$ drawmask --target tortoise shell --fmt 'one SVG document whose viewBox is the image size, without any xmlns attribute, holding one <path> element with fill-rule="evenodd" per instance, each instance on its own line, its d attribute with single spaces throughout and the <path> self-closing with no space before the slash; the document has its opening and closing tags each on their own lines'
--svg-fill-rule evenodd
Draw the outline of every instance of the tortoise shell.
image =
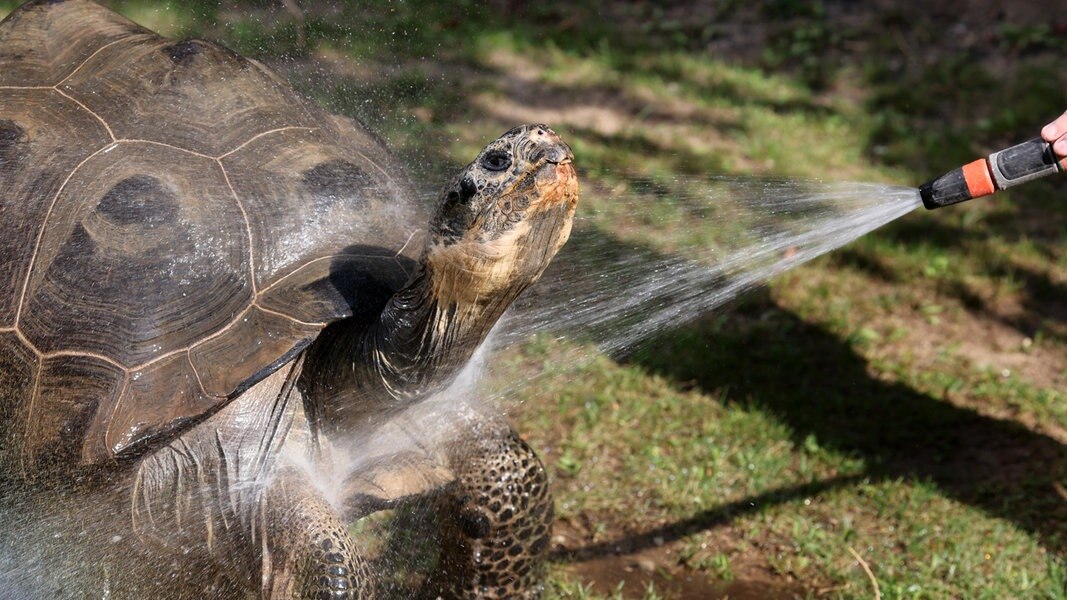
<svg viewBox="0 0 1067 600">
<path fill-rule="evenodd" d="M 28 3 L 0 22 L 0 430 L 6 461 L 16 460 L 26 472 L 46 465 L 99 464 L 134 455 L 198 422 L 296 355 L 326 324 L 382 302 L 382 293 L 404 282 L 404 263 L 418 247 L 412 240 L 428 221 L 385 146 L 356 122 L 330 115 L 300 97 L 269 69 L 210 42 L 167 40 L 87 0 Z"/>
</svg>

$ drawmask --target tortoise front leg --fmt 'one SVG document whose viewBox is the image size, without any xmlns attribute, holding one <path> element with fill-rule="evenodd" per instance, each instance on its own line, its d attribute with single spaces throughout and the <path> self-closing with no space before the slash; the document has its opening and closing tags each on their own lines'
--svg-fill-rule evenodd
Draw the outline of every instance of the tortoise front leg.
<svg viewBox="0 0 1067 600">
<path fill-rule="evenodd" d="M 553 514 L 552 500 L 544 467 L 532 448 L 507 425 L 487 425 L 489 435 L 480 430 L 473 441 L 453 447 L 448 460 L 457 480 L 438 498 L 441 550 L 438 570 L 431 576 L 425 589 L 429 598 L 538 598 L 542 595 L 545 563 Z"/>
<path fill-rule="evenodd" d="M 261 508 L 262 532 L 261 546 L 263 573 L 261 596 L 265 599 L 335 600 L 373 598 L 373 583 L 367 562 L 358 556 L 345 524 L 304 475 L 293 469 L 280 473 L 265 495 Z"/>
</svg>

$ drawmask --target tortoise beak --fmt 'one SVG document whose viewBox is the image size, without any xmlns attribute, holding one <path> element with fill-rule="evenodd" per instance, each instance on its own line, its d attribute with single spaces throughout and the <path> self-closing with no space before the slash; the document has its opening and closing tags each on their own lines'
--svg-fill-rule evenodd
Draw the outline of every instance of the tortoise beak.
<svg viewBox="0 0 1067 600">
<path fill-rule="evenodd" d="M 574 156 L 570 147 L 559 135 L 550 128 L 544 125 L 535 125 L 530 127 L 530 138 L 537 148 L 535 155 L 539 155 L 547 162 L 554 164 L 568 164 L 573 162 Z"/>
<path fill-rule="evenodd" d="M 552 133 L 556 138 L 547 149 L 545 155 L 545 160 L 550 163 L 557 164 L 569 164 L 574 162 L 574 156 L 572 150 L 559 136 Z"/>
<path fill-rule="evenodd" d="M 556 164 L 572 164 L 574 159 L 573 153 L 570 147 L 561 141 L 559 146 L 553 148 L 550 152 L 546 154 L 546 160 L 551 163 Z"/>
</svg>

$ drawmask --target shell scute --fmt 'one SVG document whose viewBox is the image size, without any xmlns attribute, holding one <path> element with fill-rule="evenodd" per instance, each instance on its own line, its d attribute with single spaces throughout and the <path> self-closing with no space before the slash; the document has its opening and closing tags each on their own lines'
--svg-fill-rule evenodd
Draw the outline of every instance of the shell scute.
<svg viewBox="0 0 1067 600">
<path fill-rule="evenodd" d="M 0 331 L 0 463 L 17 463 L 19 450 L 22 446 L 25 430 L 23 414 L 28 408 L 36 383 L 38 366 L 37 358 L 30 348 L 24 344 L 13 330 Z"/>
<path fill-rule="evenodd" d="M 82 355 L 59 355 L 42 360 L 33 401 L 24 406 L 25 412 L 22 420 L 25 424 L 21 448 L 20 462 L 25 469 L 32 466 L 35 470 L 60 471 L 89 457 L 101 458 L 99 439 L 89 434 L 97 423 L 120 398 L 127 375 L 124 369 L 99 357 Z"/>
<path fill-rule="evenodd" d="M 110 141 L 106 131 L 95 119 L 52 90 L 0 90 L 0 150 L 0 200 L 0 221 L 3 225 L 3 234 L 0 238 L 0 326 L 13 326 L 20 299 L 26 272 L 34 254 L 39 233 L 54 200 L 67 178 L 81 162 L 107 145 Z"/>
<path fill-rule="evenodd" d="M 321 329 L 321 325 L 300 322 L 278 313 L 270 312 L 254 306 L 249 311 L 233 322 L 223 335 L 217 335 L 198 344 L 190 350 L 190 358 L 208 394 L 222 397 L 229 396 L 256 373 L 246 371 L 245 365 L 252 367 L 265 367 L 294 347 L 294 341 L 310 341 Z"/>
<path fill-rule="evenodd" d="M 205 393 L 199 383 L 197 373 L 190 361 L 187 351 L 167 356 L 147 366 L 130 372 L 123 390 L 112 404 L 97 411 L 84 443 L 83 462 L 100 463 L 144 447 L 158 438 L 181 429 L 210 414 L 225 403 L 226 397 L 214 396 Z"/>
<path fill-rule="evenodd" d="M 218 45 L 200 41 L 175 43 L 158 38 L 134 45 L 116 45 L 97 55 L 60 85 L 59 89 L 81 102 L 110 126 L 117 138 L 154 141 L 214 157 L 224 155 L 262 131 L 293 126 L 313 127 L 315 123 L 302 98 L 270 76 L 259 66 Z"/>
<path fill-rule="evenodd" d="M 82 0 L 74 0 L 62 3 L 36 2 L 27 3 L 9 15 L 0 25 L 0 63 L 6 67 L 0 71 L 0 86 L 54 86 L 69 76 L 103 47 L 123 40 L 136 41 L 155 36 L 151 32 L 112 12 Z"/>
<path fill-rule="evenodd" d="M 24 309 L 18 326 L 41 352 L 82 351 L 106 355 L 130 369 L 163 353 L 188 347 L 221 327 L 252 302 L 247 231 L 239 208 L 216 162 L 153 144 L 119 144 L 112 150 L 91 158 L 69 179 L 49 216 L 24 295 Z"/>
</svg>

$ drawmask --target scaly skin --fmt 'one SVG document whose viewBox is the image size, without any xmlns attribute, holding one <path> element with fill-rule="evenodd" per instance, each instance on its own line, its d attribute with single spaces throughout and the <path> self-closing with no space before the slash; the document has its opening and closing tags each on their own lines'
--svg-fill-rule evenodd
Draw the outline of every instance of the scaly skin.
<svg viewBox="0 0 1067 600">
<path fill-rule="evenodd" d="M 480 437 L 453 452 L 452 462 L 456 471 L 456 481 L 438 500 L 441 547 L 440 570 L 431 576 L 423 595 L 428 598 L 497 599 L 540 598 L 553 511 L 545 469 L 532 449 L 509 428 L 488 437 Z"/>
<path fill-rule="evenodd" d="M 371 597 L 374 581 L 367 563 L 357 555 L 346 525 L 334 510 L 299 472 L 289 471 L 280 475 L 266 495 L 264 513 L 266 528 L 265 544 L 263 548 L 264 564 L 270 571 L 263 577 L 264 595 L 273 598 L 291 598 L 333 600 Z"/>
</svg>

